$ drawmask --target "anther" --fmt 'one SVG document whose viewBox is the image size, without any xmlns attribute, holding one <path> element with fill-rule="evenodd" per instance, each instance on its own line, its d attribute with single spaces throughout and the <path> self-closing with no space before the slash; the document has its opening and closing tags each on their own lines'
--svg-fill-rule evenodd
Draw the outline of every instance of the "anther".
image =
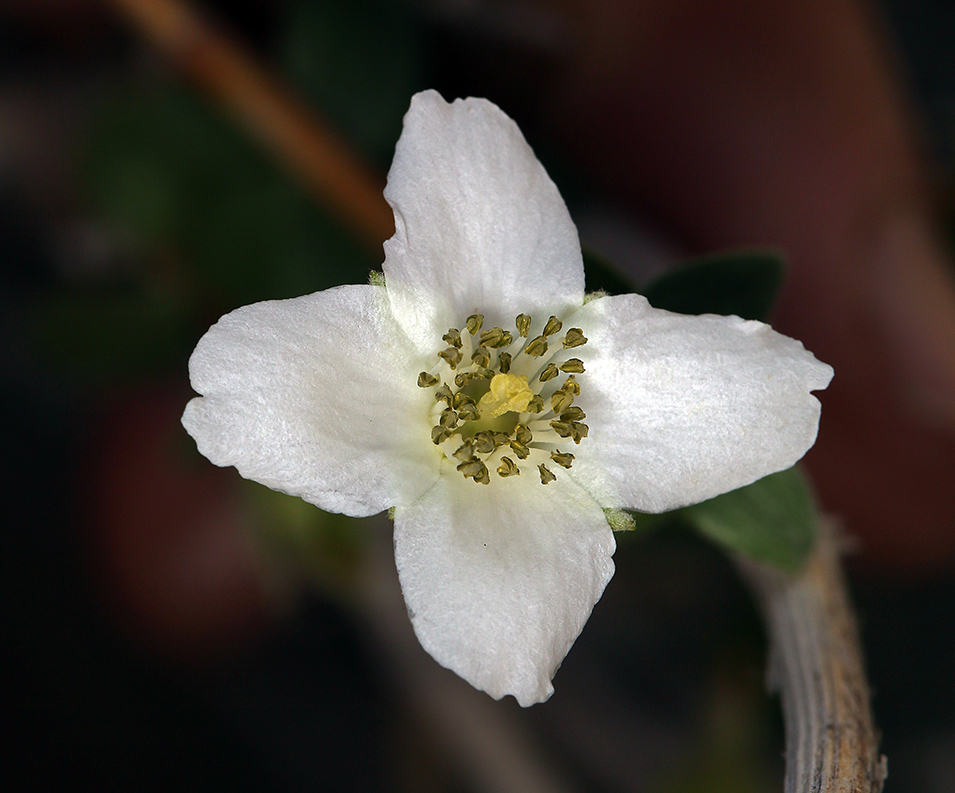
<svg viewBox="0 0 955 793">
<path fill-rule="evenodd" d="M 495 349 L 508 346 L 513 342 L 513 335 L 499 327 L 496 327 L 483 331 L 480 336 L 480 344 Z"/>
<path fill-rule="evenodd" d="M 559 367 L 562 372 L 569 373 L 584 373 L 584 369 L 583 362 L 577 358 L 571 358 L 566 361 Z"/>
<path fill-rule="evenodd" d="M 436 376 L 423 371 L 419 375 L 417 381 L 417 385 L 422 388 L 436 386 L 441 379 Z"/>
<path fill-rule="evenodd" d="M 473 476 L 480 471 L 481 461 L 475 458 L 471 458 L 463 461 L 456 466 L 456 470 L 462 473 L 465 477 L 469 477 Z"/>
<path fill-rule="evenodd" d="M 530 453 L 530 449 L 525 445 L 516 440 L 511 440 L 509 445 L 513 452 L 522 460 L 527 458 Z"/>
<path fill-rule="evenodd" d="M 500 352 L 498 355 L 498 368 L 501 373 L 506 374 L 510 371 L 512 360 L 512 355 L 507 352 Z"/>
<path fill-rule="evenodd" d="M 448 348 L 438 353 L 438 356 L 446 361 L 452 370 L 456 368 L 457 364 L 462 360 L 463 356 L 460 350 L 454 347 L 448 347 Z"/>
<path fill-rule="evenodd" d="M 451 328 L 447 333 L 442 336 L 442 340 L 449 345 L 460 349 L 462 346 L 462 338 L 459 329 Z"/>
<path fill-rule="evenodd" d="M 580 394 L 580 386 L 573 375 L 570 375 L 561 386 L 561 390 L 574 394 L 576 396 Z"/>
<path fill-rule="evenodd" d="M 476 405 L 472 404 L 465 404 L 459 409 L 458 416 L 461 421 L 477 421 L 480 417 L 480 412 Z"/>
<path fill-rule="evenodd" d="M 454 379 L 455 386 L 459 388 L 465 387 L 471 380 L 479 378 L 481 376 L 479 373 L 472 371 L 465 371 L 457 374 Z"/>
<path fill-rule="evenodd" d="M 441 414 L 439 421 L 439 425 L 447 429 L 454 429 L 458 423 L 458 416 L 452 408 L 446 408 Z"/>
<path fill-rule="evenodd" d="M 541 482 L 544 485 L 556 480 L 557 477 L 542 463 L 538 465 Z"/>
<path fill-rule="evenodd" d="M 569 422 L 564 422 L 557 420 L 553 420 L 549 424 L 559 436 L 565 438 L 573 437 L 574 432 L 572 424 Z"/>
<path fill-rule="evenodd" d="M 530 430 L 526 425 L 518 423 L 514 429 L 514 433 L 516 440 L 522 444 L 526 445 L 531 443 L 533 438 L 532 432 Z"/>
<path fill-rule="evenodd" d="M 459 391 L 453 395 L 453 398 L 450 405 L 459 411 L 465 404 L 476 404 L 473 398 L 464 392 Z"/>
<path fill-rule="evenodd" d="M 534 395 L 528 403 L 526 410 L 528 412 L 536 414 L 542 412 L 544 407 L 543 398 L 539 395 Z"/>
<path fill-rule="evenodd" d="M 567 410 L 572 404 L 574 400 L 574 395 L 562 389 L 558 389 L 551 397 L 551 405 L 554 412 L 560 414 Z"/>
<path fill-rule="evenodd" d="M 588 437 L 589 428 L 588 425 L 578 422 L 572 422 L 572 436 L 575 444 L 579 444 L 582 438 Z"/>
<path fill-rule="evenodd" d="M 531 318 L 528 314 L 520 313 L 515 320 L 515 324 L 519 334 L 523 339 L 528 337 L 531 322 Z"/>
<path fill-rule="evenodd" d="M 551 425 L 558 434 L 562 437 L 571 437 L 577 445 L 583 437 L 587 437 L 589 428 L 588 425 L 578 422 L 572 422 L 552 421 Z"/>
<path fill-rule="evenodd" d="M 507 433 L 500 431 L 494 431 L 493 436 L 495 448 L 508 444 L 510 437 Z"/>
<path fill-rule="evenodd" d="M 446 384 L 442 384 L 435 392 L 435 401 L 445 401 L 450 407 L 453 397 L 450 387 Z"/>
<path fill-rule="evenodd" d="M 558 449 L 551 453 L 551 459 L 559 465 L 567 469 L 571 468 L 572 462 L 576 457 L 570 453 L 563 453 Z"/>
<path fill-rule="evenodd" d="M 552 315 L 549 318 L 542 332 L 543 336 L 550 336 L 559 332 L 562 327 L 562 322 L 557 317 Z"/>
<path fill-rule="evenodd" d="M 490 364 L 490 354 L 486 347 L 482 345 L 475 349 L 471 356 L 471 362 L 480 367 L 488 367 Z"/>
<path fill-rule="evenodd" d="M 548 347 L 547 338 L 541 335 L 527 343 L 524 350 L 528 355 L 535 357 L 541 356 L 547 352 Z"/>
<path fill-rule="evenodd" d="M 452 456 L 461 462 L 466 462 L 474 458 L 473 445 L 470 441 L 466 441 L 454 452 Z"/>
<path fill-rule="evenodd" d="M 585 412 L 578 406 L 573 406 L 568 408 L 560 413 L 560 420 L 574 422 L 578 422 L 586 418 Z"/>
<path fill-rule="evenodd" d="M 476 481 L 481 483 L 488 484 L 489 480 L 487 469 L 484 463 L 477 459 L 473 459 L 468 461 L 463 462 L 456 466 L 456 470 L 460 472 L 467 478 L 472 478 Z"/>
<path fill-rule="evenodd" d="M 506 456 L 501 458 L 501 463 L 496 472 L 502 477 L 506 477 L 520 474 L 520 470 L 514 461 L 508 457 Z"/>
<path fill-rule="evenodd" d="M 475 452 L 481 454 L 488 454 L 494 451 L 495 447 L 493 432 L 485 430 L 476 434 L 472 439 Z"/>
<path fill-rule="evenodd" d="M 539 376 L 540 383 L 546 382 L 558 376 L 559 372 L 557 365 L 550 361 Z"/>
<path fill-rule="evenodd" d="M 564 337 L 563 342 L 563 349 L 569 349 L 584 345 L 589 340 L 583 334 L 582 329 L 578 328 L 571 328 Z"/>
<path fill-rule="evenodd" d="M 452 436 L 452 432 L 446 428 L 439 425 L 432 428 L 431 435 L 432 440 L 435 445 L 439 445 Z"/>
<path fill-rule="evenodd" d="M 466 328 L 471 335 L 476 335 L 483 325 L 484 317 L 482 314 L 473 314 L 466 319 Z"/>
</svg>

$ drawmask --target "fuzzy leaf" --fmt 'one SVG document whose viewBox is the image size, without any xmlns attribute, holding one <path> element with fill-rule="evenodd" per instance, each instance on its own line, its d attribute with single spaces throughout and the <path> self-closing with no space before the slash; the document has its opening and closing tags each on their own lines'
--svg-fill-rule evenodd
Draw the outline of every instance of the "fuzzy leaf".
<svg viewBox="0 0 955 793">
<path fill-rule="evenodd" d="M 807 480 L 797 466 L 766 477 L 750 485 L 681 510 L 682 516 L 703 534 L 733 551 L 747 555 L 756 560 L 774 565 L 788 572 L 795 572 L 800 568 L 813 544 L 816 519 L 815 502 Z"/>
</svg>

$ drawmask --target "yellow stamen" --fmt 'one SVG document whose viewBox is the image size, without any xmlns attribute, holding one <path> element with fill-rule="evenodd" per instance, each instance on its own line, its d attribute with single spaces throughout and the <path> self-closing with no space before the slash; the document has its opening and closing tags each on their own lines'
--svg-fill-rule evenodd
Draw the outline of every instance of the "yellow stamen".
<svg viewBox="0 0 955 793">
<path fill-rule="evenodd" d="M 515 475 L 519 475 L 520 471 L 518 467 L 511 458 L 505 456 L 501 458 L 501 464 L 497 470 L 498 474 L 503 477 Z"/>
<path fill-rule="evenodd" d="M 555 316 L 550 316 L 542 332 L 544 336 L 550 336 L 559 332 L 562 327 L 562 322 Z"/>
<path fill-rule="evenodd" d="M 525 313 L 521 313 L 516 317 L 515 324 L 520 336 L 523 338 L 528 338 L 531 321 L 531 317 Z"/>
<path fill-rule="evenodd" d="M 563 342 L 563 349 L 569 349 L 584 345 L 588 340 L 583 334 L 581 328 L 571 328 L 564 337 Z"/>
<path fill-rule="evenodd" d="M 541 482 L 544 486 L 557 478 L 555 474 L 543 464 L 539 464 L 538 466 Z"/>
<path fill-rule="evenodd" d="M 585 371 L 582 359 L 556 360 L 552 346 L 560 341 L 564 350 L 583 346 L 587 341 L 580 328 L 570 328 L 561 339 L 562 321 L 551 315 L 536 338 L 529 338 L 533 319 L 525 313 L 515 318 L 516 333 L 497 326 L 484 328 L 484 315 L 476 313 L 469 316 L 461 329 L 451 328 L 441 338 L 447 346 L 436 353 L 440 361 L 436 374 L 422 370 L 416 380 L 420 388 L 433 388 L 435 401 L 429 411 L 432 425 L 431 438 L 464 477 L 485 485 L 490 484 L 489 465 L 495 464 L 499 478 L 520 475 L 522 464 L 537 466 L 543 486 L 558 479 L 553 470 L 570 469 L 575 455 L 554 449 L 553 444 L 558 436 L 579 444 L 588 434 L 584 410 L 573 404 L 582 391 L 574 376 Z M 548 385 L 562 373 L 569 375 L 559 387 Z M 520 336 L 520 352 L 504 351 Z"/>
</svg>

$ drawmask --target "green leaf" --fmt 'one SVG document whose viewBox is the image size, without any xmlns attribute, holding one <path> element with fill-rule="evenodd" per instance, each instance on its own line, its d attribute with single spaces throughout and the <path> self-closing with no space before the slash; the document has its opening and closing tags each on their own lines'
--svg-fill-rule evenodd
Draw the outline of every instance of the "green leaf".
<svg viewBox="0 0 955 793">
<path fill-rule="evenodd" d="M 704 535 L 733 551 L 747 555 L 758 561 L 771 564 L 788 572 L 795 572 L 800 568 L 813 545 L 816 521 L 815 502 L 807 480 L 798 468 L 794 467 L 766 477 L 748 486 L 680 510 L 681 515 Z"/>
<path fill-rule="evenodd" d="M 678 313 L 694 315 L 705 314 L 737 315 L 745 319 L 766 319 L 784 279 L 785 263 L 781 253 L 768 250 L 735 250 L 722 252 L 693 260 L 651 282 L 642 292 L 652 306 Z"/>
</svg>

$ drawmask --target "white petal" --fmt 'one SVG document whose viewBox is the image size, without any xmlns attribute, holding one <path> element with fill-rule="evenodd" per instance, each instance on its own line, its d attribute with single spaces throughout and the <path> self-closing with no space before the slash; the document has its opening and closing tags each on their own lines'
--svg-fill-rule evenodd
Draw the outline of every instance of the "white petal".
<svg viewBox="0 0 955 793">
<path fill-rule="evenodd" d="M 815 442 L 821 405 L 809 392 L 827 387 L 833 369 L 815 359 L 799 342 L 777 333 L 763 323 L 713 315 L 690 317 L 654 309 L 639 295 L 629 295 L 593 300 L 568 321 L 583 327 L 587 342 L 580 404 L 586 410 L 590 434 L 574 451 L 578 456 L 571 473 L 604 505 L 657 513 L 701 501 L 794 465 Z"/>
<path fill-rule="evenodd" d="M 395 511 L 395 556 L 401 584 L 415 632 L 424 648 L 441 664 L 497 699 L 511 693 L 523 707 L 547 699 L 553 691 L 551 679 L 575 640 L 612 575 L 615 540 L 599 505 L 561 471 L 557 481 L 543 487 L 534 469 L 504 480 L 495 475 L 487 487 L 466 479 L 445 462 L 446 469 L 434 487 L 413 505 Z"/>
<path fill-rule="evenodd" d="M 346 286 L 294 299 L 258 303 L 227 314 L 202 337 L 189 362 L 192 387 L 204 397 L 191 400 L 181 420 L 203 454 L 219 466 L 234 465 L 242 475 L 280 491 L 299 496 L 326 510 L 368 516 L 398 503 L 410 503 L 437 478 L 440 456 L 431 442 L 427 413 L 433 396 L 416 386 L 416 353 L 393 319 L 383 287 Z"/>
<path fill-rule="evenodd" d="M 385 274 L 396 317 L 416 343 L 430 348 L 449 327 L 462 327 L 467 315 L 478 312 L 486 315 L 486 324 L 512 327 L 517 313 L 564 313 L 581 305 L 585 280 L 577 232 L 557 189 L 512 120 L 493 104 L 482 99 L 457 100 L 449 105 L 434 90 L 415 95 L 406 117 L 384 195 L 395 211 L 396 233 L 385 245 Z"/>
</svg>

